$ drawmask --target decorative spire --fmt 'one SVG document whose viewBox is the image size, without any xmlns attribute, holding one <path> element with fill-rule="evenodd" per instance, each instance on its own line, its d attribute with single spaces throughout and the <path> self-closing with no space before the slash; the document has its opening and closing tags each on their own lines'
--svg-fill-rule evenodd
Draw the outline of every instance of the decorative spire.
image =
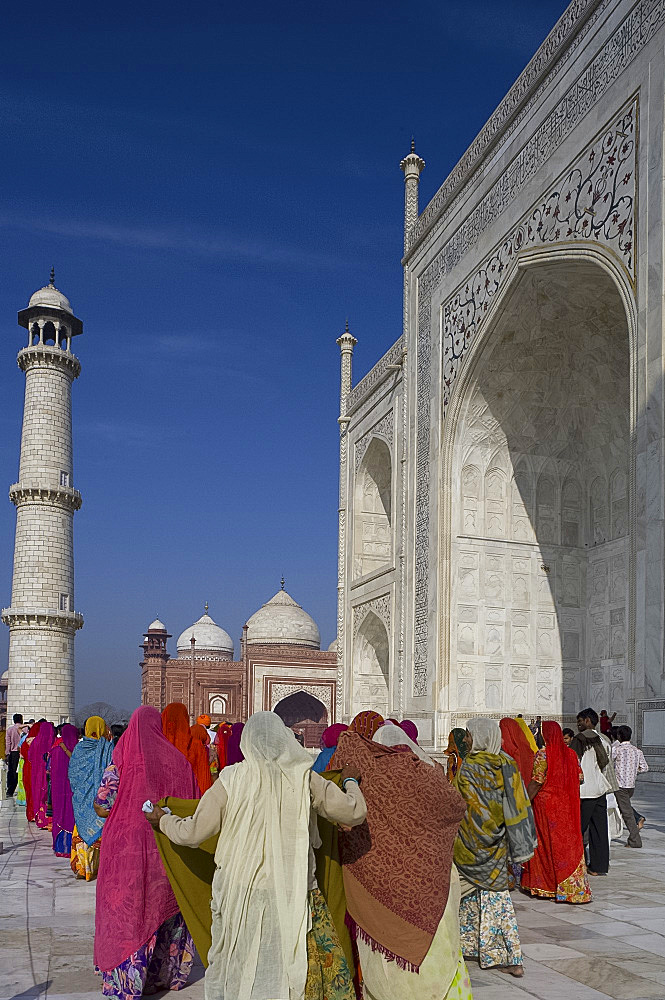
<svg viewBox="0 0 665 1000">
<path fill-rule="evenodd" d="M 405 188 L 404 233 L 404 253 L 408 252 L 410 244 L 410 232 L 418 217 L 418 191 L 420 175 L 425 166 L 425 161 L 415 152 L 415 140 L 412 135 L 410 152 L 400 163 L 400 169 L 404 172 Z"/>
<path fill-rule="evenodd" d="M 282 575 L 281 580 L 281 590 L 284 591 L 285 587 L 285 580 L 284 575 Z"/>
<path fill-rule="evenodd" d="M 50 273 L 49 284 L 51 287 L 55 287 L 55 273 L 53 265 L 50 270 Z"/>
<path fill-rule="evenodd" d="M 411 153 L 415 153 L 415 139 L 413 135 L 412 134 L 411 141 Z"/>
<path fill-rule="evenodd" d="M 206 615 L 208 614 L 209 606 L 207 600 L 204 606 L 205 613 Z"/>
</svg>

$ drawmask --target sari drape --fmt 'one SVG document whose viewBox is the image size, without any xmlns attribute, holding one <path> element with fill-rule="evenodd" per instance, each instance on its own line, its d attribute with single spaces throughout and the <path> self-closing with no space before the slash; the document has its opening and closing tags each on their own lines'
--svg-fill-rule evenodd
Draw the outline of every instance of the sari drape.
<svg viewBox="0 0 665 1000">
<path fill-rule="evenodd" d="M 547 766 L 545 781 L 533 800 L 533 809 L 538 839 L 538 845 L 533 858 L 525 864 L 522 876 L 522 887 L 527 890 L 535 890 L 555 896 L 558 888 L 575 873 L 583 861 L 584 851 L 580 823 L 580 797 L 579 764 L 575 751 L 565 745 L 561 728 L 557 722 L 544 722 L 542 728 Z"/>
<path fill-rule="evenodd" d="M 499 724 L 502 736 L 502 751 L 515 760 L 525 785 L 527 787 L 531 779 L 535 754 L 526 738 L 523 730 L 514 718 L 502 718 Z"/>
<path fill-rule="evenodd" d="M 160 715 L 153 707 L 143 706 L 135 710 L 112 755 L 119 777 L 118 793 L 105 826 L 101 844 L 95 924 L 95 964 L 104 972 L 114 969 L 145 944 L 164 922 L 178 913 L 178 906 L 163 868 L 151 828 L 142 813 L 142 804 L 149 799 L 156 801 L 169 793 L 181 798 L 196 798 L 195 780 L 189 761 L 163 736 Z"/>
<path fill-rule="evenodd" d="M 453 844 L 459 823 L 465 811 L 465 804 L 439 767 L 426 762 L 407 749 L 384 747 L 350 731 L 342 734 L 333 762 L 334 769 L 349 764 L 358 768 L 363 776 L 363 791 L 367 804 L 367 822 L 349 832 L 340 833 L 340 847 L 348 912 L 361 935 L 388 957 L 393 957 L 405 968 L 417 970 L 426 956 L 445 910 L 449 892 Z"/>
<path fill-rule="evenodd" d="M 52 749 L 50 764 L 52 807 L 52 828 L 53 850 L 57 856 L 70 857 L 71 837 L 74 827 L 74 816 L 72 804 L 72 794 L 68 776 L 70 757 L 62 746 L 72 753 L 78 743 L 78 730 L 72 724 L 63 724 L 59 738 Z"/>
<path fill-rule="evenodd" d="M 113 751 L 113 743 L 106 738 L 108 732 L 105 721 L 99 717 L 92 717 L 86 722 L 85 737 L 76 744 L 69 763 L 69 781 L 72 791 L 72 802 L 75 821 L 78 835 L 89 848 L 100 838 L 106 820 L 95 813 L 93 805 L 96 792 L 100 785 L 103 773 L 111 762 Z"/>
<path fill-rule="evenodd" d="M 212 784 L 208 746 L 209 742 L 209 736 L 203 724 L 195 724 L 190 731 L 190 741 L 188 757 L 202 796 Z"/>
<path fill-rule="evenodd" d="M 515 762 L 504 754 L 472 749 L 464 761 L 455 781 L 456 786 L 468 804 L 466 813 L 460 825 L 454 852 L 454 860 L 460 872 L 470 883 L 484 890 L 503 891 L 509 889 L 508 862 L 523 863 L 532 856 L 537 842 L 532 810 L 520 775 Z"/>
<path fill-rule="evenodd" d="M 184 756 L 188 757 L 190 738 L 190 726 L 188 710 L 184 704 L 175 702 L 166 706 L 161 715 L 163 733 L 167 740 L 181 752 Z"/>
<path fill-rule="evenodd" d="M 46 755 L 51 751 L 55 738 L 55 729 L 52 723 L 43 721 L 35 738 L 30 746 L 28 754 L 30 763 L 32 804 L 36 824 L 41 828 L 48 828 L 50 819 L 47 815 L 48 780 Z"/>
<path fill-rule="evenodd" d="M 244 728 L 244 723 L 234 723 L 231 727 L 231 731 L 227 745 L 227 756 L 226 761 L 227 765 L 232 765 L 240 762 L 244 760 L 244 755 L 241 746 L 241 739 Z"/>
<path fill-rule="evenodd" d="M 32 725 L 25 740 L 20 747 L 20 755 L 24 762 L 23 773 L 23 780 L 26 802 L 26 818 L 29 823 L 35 821 L 35 812 L 32 791 L 32 770 L 30 758 L 30 748 L 36 737 L 42 724 L 40 721 Z"/>
</svg>

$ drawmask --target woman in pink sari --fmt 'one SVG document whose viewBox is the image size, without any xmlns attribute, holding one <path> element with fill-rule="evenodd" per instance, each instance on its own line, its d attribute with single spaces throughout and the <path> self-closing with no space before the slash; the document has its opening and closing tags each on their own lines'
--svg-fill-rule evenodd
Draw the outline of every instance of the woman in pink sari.
<svg viewBox="0 0 665 1000">
<path fill-rule="evenodd" d="M 78 730 L 72 724 L 63 724 L 60 734 L 56 739 L 51 751 L 50 762 L 53 850 L 56 856 L 70 858 L 72 838 L 74 826 L 74 816 L 72 804 L 72 792 L 68 778 L 69 762 L 72 753 L 78 741 Z"/>
<path fill-rule="evenodd" d="M 127 1000 L 163 989 L 178 990 L 186 984 L 193 962 L 194 946 L 163 868 L 152 830 L 142 814 L 142 804 L 151 797 L 155 801 L 167 795 L 187 799 L 198 798 L 198 792 L 191 766 L 185 757 L 163 735 L 160 713 L 154 707 L 142 706 L 135 711 L 113 754 L 113 762 L 105 771 L 95 808 L 99 815 L 108 815 L 102 836 L 97 891 L 94 958 L 103 979 L 102 995 Z"/>
<path fill-rule="evenodd" d="M 45 721 L 41 721 L 38 732 L 30 746 L 28 753 L 31 769 L 31 779 L 32 805 L 37 826 L 43 829 L 51 829 L 51 812 L 49 798 L 49 790 L 47 768 L 47 760 L 55 739 L 55 729 L 52 723 Z"/>
</svg>

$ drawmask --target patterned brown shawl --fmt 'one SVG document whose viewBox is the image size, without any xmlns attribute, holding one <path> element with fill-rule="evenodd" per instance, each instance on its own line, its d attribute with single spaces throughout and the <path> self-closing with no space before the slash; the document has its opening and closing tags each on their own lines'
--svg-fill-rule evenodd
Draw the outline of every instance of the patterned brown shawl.
<svg viewBox="0 0 665 1000">
<path fill-rule="evenodd" d="M 350 731 L 341 735 L 332 766 L 354 765 L 361 772 L 363 793 L 367 803 L 367 822 L 349 832 L 340 834 L 340 848 L 348 912 L 364 940 L 405 969 L 417 971 L 426 956 L 445 909 L 449 892 L 454 839 L 466 809 L 464 800 L 448 781 L 442 768 L 423 762 L 410 751 L 383 747 Z"/>
</svg>

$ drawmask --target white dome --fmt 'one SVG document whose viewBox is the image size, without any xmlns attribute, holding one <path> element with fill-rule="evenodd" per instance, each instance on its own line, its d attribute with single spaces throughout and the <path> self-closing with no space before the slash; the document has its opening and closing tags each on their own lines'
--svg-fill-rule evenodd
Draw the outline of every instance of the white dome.
<svg viewBox="0 0 665 1000">
<path fill-rule="evenodd" d="M 338 640 L 336 637 L 330 644 L 328 648 L 328 652 L 329 651 L 337 652 L 338 646 Z"/>
<path fill-rule="evenodd" d="M 4 682 L 9 680 L 8 679 L 9 673 L 6 669 L 0 677 L 0 682 Z"/>
<path fill-rule="evenodd" d="M 247 644 L 274 644 L 299 645 L 320 650 L 320 634 L 316 623 L 286 591 L 280 590 L 271 600 L 262 606 L 248 621 Z"/>
<path fill-rule="evenodd" d="M 148 631 L 153 630 L 159 630 L 166 631 L 166 627 L 159 619 L 155 619 L 148 627 Z"/>
<path fill-rule="evenodd" d="M 70 303 L 66 296 L 53 285 L 49 284 L 36 291 L 31 297 L 29 303 L 29 307 L 42 306 L 46 306 L 52 308 L 59 308 L 73 315 L 73 311 Z"/>
<path fill-rule="evenodd" d="M 206 650 L 227 652 L 233 655 L 234 649 L 233 641 L 226 631 L 216 624 L 206 612 L 197 622 L 181 633 L 177 641 L 177 652 L 191 652 L 191 637 L 195 638 L 195 650 Z"/>
</svg>

